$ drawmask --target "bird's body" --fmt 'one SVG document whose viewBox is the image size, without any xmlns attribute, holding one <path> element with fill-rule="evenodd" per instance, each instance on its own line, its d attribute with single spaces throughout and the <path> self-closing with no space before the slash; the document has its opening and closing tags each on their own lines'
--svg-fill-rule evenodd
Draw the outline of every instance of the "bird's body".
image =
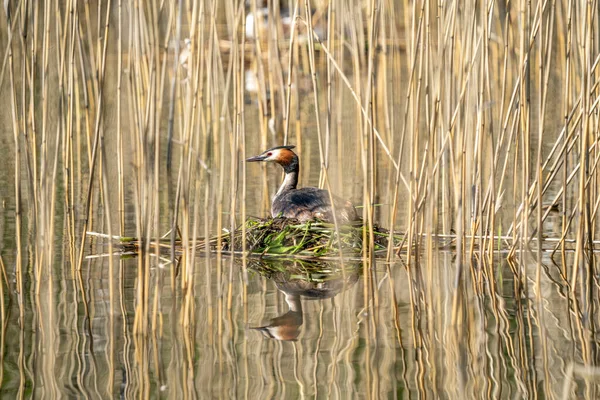
<svg viewBox="0 0 600 400">
<path fill-rule="evenodd" d="M 306 188 L 292 189 L 274 197 L 272 204 L 272 216 L 275 217 L 281 215 L 287 218 L 295 218 L 301 221 L 304 221 L 316 218 L 326 221 L 333 222 L 333 209 L 337 210 L 338 221 L 344 223 L 356 220 L 358 219 L 354 206 L 349 202 L 343 200 L 335 196 L 333 197 L 334 207 L 331 206 L 328 191 L 312 187 L 304 187 Z"/>
<path fill-rule="evenodd" d="M 296 146 L 278 146 L 270 149 L 257 156 L 246 159 L 250 162 L 259 161 L 275 162 L 282 166 L 286 174 L 283 182 L 273 199 L 271 213 L 273 217 L 281 216 L 287 218 L 295 218 L 302 222 L 317 218 L 329 222 L 334 222 L 334 214 L 338 223 L 347 223 L 360 220 L 352 203 L 330 194 L 328 191 L 313 187 L 297 188 L 299 165 L 298 156 L 291 150 Z"/>
</svg>

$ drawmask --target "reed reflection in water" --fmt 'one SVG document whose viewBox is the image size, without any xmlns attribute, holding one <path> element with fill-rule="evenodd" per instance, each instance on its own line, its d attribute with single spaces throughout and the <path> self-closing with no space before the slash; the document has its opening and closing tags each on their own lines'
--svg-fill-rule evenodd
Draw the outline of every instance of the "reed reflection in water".
<svg viewBox="0 0 600 400">
<path fill-rule="evenodd" d="M 232 266 L 233 279 L 228 281 L 215 276 L 216 260 L 198 259 L 198 282 L 193 290 L 204 299 L 196 304 L 194 324 L 187 330 L 179 323 L 182 292 L 165 287 L 159 300 L 161 311 L 156 331 L 146 335 L 133 335 L 135 260 L 120 261 L 118 301 L 109 302 L 106 259 L 92 261 L 85 273 L 87 305 L 91 319 L 87 318 L 83 307 L 71 307 L 77 293 L 76 282 L 66 275 L 50 276 L 40 296 L 47 300 L 27 312 L 25 319 L 42 327 L 38 330 L 19 328 L 19 307 L 14 301 L 7 304 L 3 330 L 2 397 L 28 393 L 38 398 L 73 396 L 105 397 L 138 397 L 142 392 L 172 398 L 233 397 L 237 398 L 358 397 L 514 398 L 546 393 L 562 394 L 569 366 L 566 355 L 572 355 L 580 327 L 560 279 L 547 268 L 543 277 L 544 319 L 530 306 L 533 300 L 511 275 L 496 278 L 500 285 L 495 296 L 490 295 L 485 262 L 473 261 L 481 266 L 481 277 L 470 276 L 461 287 L 462 296 L 457 305 L 451 302 L 455 276 L 453 252 L 441 251 L 436 257 L 440 273 L 428 282 L 419 268 L 407 268 L 403 262 L 388 265 L 380 262 L 367 269 L 361 264 L 318 263 L 250 260 L 248 266 L 247 303 L 242 295 L 245 285 L 240 260 L 223 259 L 224 266 Z M 577 396 L 594 393 L 588 377 L 574 374 Z M 151 285 L 169 275 L 170 271 L 155 267 L 151 270 Z M 536 356 L 544 334 L 548 351 L 544 358 Z"/>
</svg>

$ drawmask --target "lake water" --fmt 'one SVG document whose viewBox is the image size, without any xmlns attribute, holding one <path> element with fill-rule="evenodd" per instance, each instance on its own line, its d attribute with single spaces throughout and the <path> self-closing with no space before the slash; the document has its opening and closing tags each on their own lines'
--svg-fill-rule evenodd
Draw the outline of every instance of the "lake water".
<svg viewBox="0 0 600 400">
<path fill-rule="evenodd" d="M 150 297 L 160 310 L 155 330 L 143 335 L 134 333 L 136 274 L 137 263 L 131 259 L 117 263 L 114 299 L 110 299 L 108 264 L 104 261 L 87 262 L 80 279 L 73 279 L 68 272 L 57 272 L 44 281 L 39 294 L 26 296 L 21 320 L 16 292 L 4 292 L 3 365 L 3 397 L 86 397 L 97 398 L 149 396 L 171 398 L 252 398 L 261 397 L 294 398 L 304 397 L 347 398 L 351 397 L 402 398 L 518 398 L 563 392 L 570 363 L 582 359 L 577 354 L 579 327 L 574 321 L 573 306 L 559 279 L 547 269 L 543 274 L 541 311 L 532 298 L 528 300 L 512 279 L 499 277 L 492 296 L 486 270 L 460 289 L 460 298 L 454 298 L 455 269 L 453 252 L 441 251 L 435 255 L 436 276 L 428 277 L 418 268 L 411 271 L 402 260 L 389 265 L 379 261 L 368 268 L 360 263 L 346 265 L 341 272 L 339 264 L 303 265 L 299 262 L 248 262 L 248 283 L 244 283 L 241 262 L 225 257 L 220 268 L 215 259 L 197 259 L 194 320 L 188 329 L 181 325 L 182 293 L 166 284 Z M 169 270 L 152 268 L 150 280 L 168 282 Z M 575 374 L 581 396 L 594 392 L 594 386 Z M 509 268 L 500 256 L 496 258 L 496 269 Z"/>
</svg>

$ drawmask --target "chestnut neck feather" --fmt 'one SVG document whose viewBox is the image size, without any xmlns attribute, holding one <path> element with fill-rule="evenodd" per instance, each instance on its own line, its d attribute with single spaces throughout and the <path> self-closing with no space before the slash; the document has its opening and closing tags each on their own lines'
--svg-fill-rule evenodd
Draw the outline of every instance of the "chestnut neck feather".
<svg viewBox="0 0 600 400">
<path fill-rule="evenodd" d="M 288 150 L 283 152 L 280 157 L 277 161 L 283 168 L 285 173 L 285 177 L 275 197 L 277 197 L 283 193 L 290 190 L 296 189 L 298 181 L 299 169 L 299 160 L 296 154 Z"/>
<path fill-rule="evenodd" d="M 283 168 L 286 173 L 294 172 L 298 172 L 299 168 L 299 160 L 297 155 L 293 152 L 289 150 L 281 150 L 277 161 Z"/>
</svg>

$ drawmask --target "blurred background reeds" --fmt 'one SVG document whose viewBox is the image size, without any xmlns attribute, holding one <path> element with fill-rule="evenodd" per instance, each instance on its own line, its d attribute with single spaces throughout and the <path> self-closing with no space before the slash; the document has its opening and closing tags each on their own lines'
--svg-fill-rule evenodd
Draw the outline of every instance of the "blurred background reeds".
<svg viewBox="0 0 600 400">
<path fill-rule="evenodd" d="M 599 147 L 600 8 L 597 1 L 511 1 L 305 0 L 49 1 L 7 0 L 0 11 L 0 196 L 1 397 L 180 398 L 233 397 L 598 398 L 600 378 L 597 327 L 599 305 L 597 261 L 600 199 Z M 245 158 L 280 144 L 294 144 L 300 157 L 300 185 L 323 187 L 355 203 L 364 221 L 361 260 L 268 261 L 247 257 L 246 219 L 269 216 L 270 200 L 282 177 L 279 167 L 244 164 Z M 240 252 L 232 256 L 201 245 L 208 237 L 218 250 L 234 231 Z M 137 238 L 140 252 L 122 255 L 112 236 Z M 374 226 L 386 228 L 393 239 L 384 255 Z"/>
</svg>

